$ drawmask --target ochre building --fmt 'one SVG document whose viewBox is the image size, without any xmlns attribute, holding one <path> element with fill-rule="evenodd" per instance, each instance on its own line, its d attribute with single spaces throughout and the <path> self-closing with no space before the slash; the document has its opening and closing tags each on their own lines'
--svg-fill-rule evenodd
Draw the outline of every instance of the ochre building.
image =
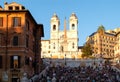
<svg viewBox="0 0 120 82">
<path fill-rule="evenodd" d="M 102 57 L 103 58 L 114 59 L 119 56 L 120 53 L 119 48 L 120 47 L 119 43 L 119 39 L 120 35 L 119 37 L 120 28 L 117 28 L 113 30 L 108 30 L 106 31 L 104 27 L 104 26 L 101 25 L 101 27 L 100 25 L 96 32 L 92 33 L 87 39 L 86 43 L 89 43 L 91 45 L 93 53 L 93 57 L 94 56 L 98 58 Z"/>
<path fill-rule="evenodd" d="M 25 7 L 20 4 L 18 4 L 14 2 L 9 4 L 7 2 L 4 4 L 4 8 L 3 9 L 0 5 L 0 82 L 16 82 L 22 78 L 23 74 L 23 73 L 27 73 L 29 79 L 31 77 L 36 73 L 39 73 L 40 71 L 40 46 L 39 42 L 41 38 L 43 35 L 43 25 L 41 24 L 37 24 L 35 20 L 31 14 Z"/>
<path fill-rule="evenodd" d="M 120 30 L 118 33 L 117 31 L 116 38 L 116 43 L 114 47 L 115 60 L 118 62 L 116 63 L 120 63 Z M 119 65 L 120 65 L 120 64 L 119 64 Z"/>
</svg>

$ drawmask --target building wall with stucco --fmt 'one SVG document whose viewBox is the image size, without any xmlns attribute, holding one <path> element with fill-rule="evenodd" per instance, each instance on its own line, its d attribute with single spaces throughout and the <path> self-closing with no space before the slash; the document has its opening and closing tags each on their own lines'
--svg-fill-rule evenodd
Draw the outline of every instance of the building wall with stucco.
<svg viewBox="0 0 120 82">
<path fill-rule="evenodd" d="M 29 11 L 25 9 L 25 7 L 20 4 L 13 2 L 9 4 L 7 2 L 4 4 L 4 8 L 1 7 L 0 10 L 0 82 L 17 82 L 17 80 L 22 78 L 23 74 L 24 73 L 26 72 L 29 78 L 35 74 L 35 68 L 33 65 L 34 61 L 35 62 L 35 56 L 39 55 L 41 54 L 34 49 L 36 49 L 38 48 L 39 51 L 40 49 L 39 47 L 36 48 L 36 44 L 40 44 L 37 42 L 39 42 L 37 38 L 39 37 L 40 40 L 41 36 L 39 32 L 36 31 L 39 30 L 39 26 L 34 19 Z M 6 75 L 9 78 L 5 78 Z M 40 58 L 40 57 L 41 56 L 37 57 Z M 40 60 L 38 59 L 36 59 L 36 60 Z M 42 34 L 42 29 L 41 32 Z M 6 79 L 7 81 L 4 80 Z"/>
<path fill-rule="evenodd" d="M 118 51 L 119 50 L 115 49 L 115 45 L 117 47 L 118 44 L 119 46 L 119 41 L 115 38 L 119 37 L 119 35 L 117 36 L 115 35 L 119 33 L 120 29 L 120 28 L 118 28 L 111 30 L 107 30 L 106 32 L 105 28 L 102 27 L 104 26 L 100 26 L 97 30 L 97 31 L 93 33 L 88 37 L 86 42 L 91 44 L 91 45 L 93 52 L 93 56 L 97 57 L 100 58 L 98 57 L 107 58 L 115 58 L 116 54 Z"/>
</svg>

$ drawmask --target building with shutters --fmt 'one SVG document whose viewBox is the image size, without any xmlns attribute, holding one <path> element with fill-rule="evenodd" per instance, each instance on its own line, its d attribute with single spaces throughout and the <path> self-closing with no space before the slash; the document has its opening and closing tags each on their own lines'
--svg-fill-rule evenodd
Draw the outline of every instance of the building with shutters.
<svg viewBox="0 0 120 82">
<path fill-rule="evenodd" d="M 43 37 L 43 25 L 41 24 L 37 24 L 35 20 L 29 11 L 30 10 L 25 9 L 25 7 L 20 4 L 13 2 L 9 4 L 7 2 L 4 4 L 4 8 L 3 9 L 0 5 L 0 82 L 17 82 L 17 80 L 21 79 L 23 75 L 24 72 L 26 72 L 29 78 L 30 77 L 34 75 L 32 74 L 39 73 L 40 71 L 40 47 L 39 40 L 40 42 L 42 35 Z"/>
<path fill-rule="evenodd" d="M 87 43 L 89 43 L 91 45 L 93 53 L 93 57 L 94 56 L 98 58 L 101 57 L 105 59 L 115 59 L 120 60 L 119 56 L 120 58 L 120 54 L 119 47 L 120 47 L 119 40 L 120 34 L 119 36 L 120 30 L 120 28 L 118 28 L 111 30 L 105 30 L 104 26 L 102 25 L 98 27 L 97 31 L 93 33 L 88 37 L 87 38 L 86 44 Z"/>
</svg>

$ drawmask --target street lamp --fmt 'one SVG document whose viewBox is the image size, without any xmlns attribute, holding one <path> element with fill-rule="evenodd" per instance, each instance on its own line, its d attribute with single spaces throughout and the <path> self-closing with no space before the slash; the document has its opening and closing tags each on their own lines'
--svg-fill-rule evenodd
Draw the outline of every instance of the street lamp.
<svg viewBox="0 0 120 82">
<path fill-rule="evenodd" d="M 65 55 L 65 67 L 66 65 L 66 53 Z"/>
<path fill-rule="evenodd" d="M 52 62 L 52 54 L 50 54 L 50 65 Z"/>
</svg>

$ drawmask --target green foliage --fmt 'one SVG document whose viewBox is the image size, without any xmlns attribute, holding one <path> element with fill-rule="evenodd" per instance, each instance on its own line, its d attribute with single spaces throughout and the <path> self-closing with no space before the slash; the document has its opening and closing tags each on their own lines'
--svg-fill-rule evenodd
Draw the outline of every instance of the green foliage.
<svg viewBox="0 0 120 82">
<path fill-rule="evenodd" d="M 92 49 L 90 45 L 91 44 L 85 44 L 82 50 L 82 57 L 91 57 L 92 55 Z"/>
</svg>

